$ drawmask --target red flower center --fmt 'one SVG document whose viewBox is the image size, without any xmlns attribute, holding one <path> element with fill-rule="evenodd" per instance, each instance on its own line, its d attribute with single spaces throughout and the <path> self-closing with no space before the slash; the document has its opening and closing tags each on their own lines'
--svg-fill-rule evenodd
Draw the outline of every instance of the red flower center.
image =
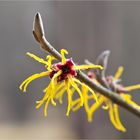
<svg viewBox="0 0 140 140">
<path fill-rule="evenodd" d="M 58 77 L 58 81 L 62 81 L 62 80 L 66 79 L 69 74 L 73 76 L 76 76 L 76 72 L 73 67 L 75 65 L 73 61 L 71 60 L 73 59 L 67 59 L 65 64 L 59 63 L 56 64 L 52 66 L 52 71 L 50 75 L 50 79 L 51 78 L 55 75 L 54 74 L 61 70 L 62 72 L 60 76 Z"/>
</svg>

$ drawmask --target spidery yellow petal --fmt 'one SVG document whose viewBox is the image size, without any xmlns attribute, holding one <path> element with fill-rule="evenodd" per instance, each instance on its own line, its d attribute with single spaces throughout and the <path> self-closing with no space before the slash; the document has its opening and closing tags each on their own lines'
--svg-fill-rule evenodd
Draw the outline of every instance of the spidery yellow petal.
<svg viewBox="0 0 140 140">
<path fill-rule="evenodd" d="M 62 71 L 61 70 L 56 73 L 54 75 L 51 80 L 51 84 L 53 89 L 54 89 L 54 84 L 55 86 L 54 80 L 58 78 L 57 77 L 61 75 Z"/>
<path fill-rule="evenodd" d="M 81 104 L 81 100 L 79 98 L 73 101 L 72 102 L 72 109 L 73 111 L 77 111 L 81 106 L 80 102 Z"/>
<path fill-rule="evenodd" d="M 48 55 L 46 58 L 48 61 L 48 65 L 47 69 L 50 70 L 51 70 L 52 60 L 56 59 L 52 56 Z"/>
<path fill-rule="evenodd" d="M 60 82 L 59 84 L 58 82 L 56 89 L 56 93 L 55 98 L 58 99 L 59 97 L 59 92 L 65 87 L 64 82 Z"/>
<path fill-rule="evenodd" d="M 96 68 L 103 69 L 103 67 L 99 65 L 75 65 L 74 68 L 76 70 L 85 69 L 89 69 Z"/>
<path fill-rule="evenodd" d="M 116 104 L 114 104 L 114 111 L 116 122 L 119 126 L 119 129 L 124 132 L 126 131 L 126 130 L 122 124 L 119 117 L 118 105 Z"/>
<path fill-rule="evenodd" d="M 26 89 L 29 83 L 36 79 L 42 77 L 47 76 L 51 73 L 48 71 L 44 72 L 43 72 L 36 74 L 35 74 L 29 77 L 23 81 L 19 88 L 20 88 L 21 91 L 23 88 L 23 92 L 26 92 Z"/>
<path fill-rule="evenodd" d="M 62 61 L 63 65 L 66 61 L 65 53 L 66 54 L 68 54 L 68 51 L 64 49 L 61 49 L 60 53 L 61 51 Z"/>
<path fill-rule="evenodd" d="M 31 53 L 27 52 L 26 54 L 32 58 L 40 63 L 47 65 L 48 65 L 48 62 L 43 59 L 38 57 L 35 55 Z"/>
<path fill-rule="evenodd" d="M 91 122 L 92 121 L 92 117 L 94 113 L 102 104 L 106 99 L 104 98 L 106 97 L 101 96 L 98 100 L 98 102 L 95 102 L 91 107 L 87 107 L 89 108 L 88 111 L 88 115 L 87 113 L 88 117 L 88 121 Z"/>
<path fill-rule="evenodd" d="M 81 106 L 83 106 L 83 97 L 81 92 L 77 85 L 74 81 L 72 77 L 70 75 L 69 78 L 70 83 L 75 89 L 78 93 L 81 99 Z"/>
<path fill-rule="evenodd" d="M 46 101 L 47 101 L 47 100 L 50 95 L 51 88 L 51 84 L 49 84 L 45 91 L 45 95 L 44 96 L 40 101 L 36 101 L 37 105 L 36 106 L 37 109 L 40 108 L 41 105 Z"/>
<path fill-rule="evenodd" d="M 63 103 L 63 99 L 62 101 L 63 97 L 64 92 L 65 94 L 66 88 L 64 86 L 57 94 L 56 99 L 58 99 L 61 105 Z"/>
<path fill-rule="evenodd" d="M 50 94 L 51 98 L 51 101 L 54 106 L 56 106 L 56 101 L 55 103 L 54 99 L 57 89 L 56 87 L 59 86 L 58 81 L 57 83 L 58 78 L 57 80 L 58 76 L 61 76 L 59 75 L 63 72 L 59 71 L 56 73 L 55 73 L 51 80 L 50 85 L 51 83 L 51 88 L 49 92 L 51 92 L 51 96 Z"/>
<path fill-rule="evenodd" d="M 109 106 L 108 105 L 104 105 L 103 104 L 102 109 L 107 110 L 108 110 Z"/>
<path fill-rule="evenodd" d="M 119 126 L 116 122 L 113 109 L 113 106 L 111 102 L 109 102 L 109 113 L 110 121 L 111 121 L 115 128 L 119 130 Z"/>
<path fill-rule="evenodd" d="M 47 115 L 47 111 L 48 105 L 51 99 L 51 96 L 50 96 L 45 104 L 44 110 L 44 114 L 45 118 Z"/>
<path fill-rule="evenodd" d="M 125 69 L 121 66 L 120 66 L 117 71 L 114 77 L 115 80 L 118 80 L 121 76 L 124 70 Z"/>
<path fill-rule="evenodd" d="M 129 91 L 130 91 L 138 89 L 140 89 L 140 84 L 135 85 L 126 87 L 124 88 Z"/>
<path fill-rule="evenodd" d="M 110 101 L 109 104 L 109 113 L 110 119 L 115 128 L 121 131 L 125 132 L 126 130 L 122 124 L 121 123 L 119 118 L 118 107 L 117 105 L 113 106 L 113 105 Z"/>
<path fill-rule="evenodd" d="M 71 107 L 71 97 L 70 84 L 69 79 L 67 79 L 66 81 L 65 79 L 66 90 L 67 88 L 68 100 L 68 105 L 67 109 L 66 116 L 69 116 L 70 111 Z"/>
<path fill-rule="evenodd" d="M 133 101 L 131 99 L 131 95 L 125 94 L 120 95 L 130 104 L 140 109 L 140 106 Z"/>
</svg>

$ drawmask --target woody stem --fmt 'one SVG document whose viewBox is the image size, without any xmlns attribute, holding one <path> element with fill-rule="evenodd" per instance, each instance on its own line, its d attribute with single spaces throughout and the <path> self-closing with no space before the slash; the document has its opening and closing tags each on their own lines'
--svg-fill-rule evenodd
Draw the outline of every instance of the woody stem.
<svg viewBox="0 0 140 140">
<path fill-rule="evenodd" d="M 98 84 L 98 85 L 86 75 L 82 72 L 79 69 L 77 72 L 77 76 L 76 78 L 80 81 L 84 83 L 91 88 L 91 89 L 96 91 L 108 98 L 115 103 L 124 108 L 133 114 L 139 117 L 140 119 L 140 109 L 137 108 L 137 107 L 130 104 L 124 100 L 121 96 L 114 92 Z M 33 29 L 33 34 L 37 42 L 40 44 L 41 48 L 48 52 L 57 59 L 60 60 L 61 60 L 61 54 L 46 40 L 43 25 L 41 16 L 38 12 L 35 16 L 34 20 Z"/>
</svg>

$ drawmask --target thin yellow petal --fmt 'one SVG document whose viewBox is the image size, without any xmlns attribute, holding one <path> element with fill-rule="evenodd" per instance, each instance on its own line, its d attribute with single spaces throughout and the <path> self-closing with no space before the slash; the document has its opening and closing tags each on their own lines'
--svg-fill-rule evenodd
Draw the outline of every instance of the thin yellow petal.
<svg viewBox="0 0 140 140">
<path fill-rule="evenodd" d="M 51 80 L 51 89 L 50 89 L 51 94 L 50 95 L 51 96 L 51 101 L 53 105 L 56 106 L 56 102 L 54 101 L 54 98 L 56 98 L 57 92 L 58 91 L 58 88 L 60 84 L 56 81 L 59 80 L 57 78 L 61 74 L 61 72 L 57 72 L 53 77 L 52 79 L 53 79 L 53 81 Z M 53 84 L 52 83 L 53 82 Z M 53 79 L 54 78 L 54 79 Z"/>
<path fill-rule="evenodd" d="M 106 97 L 104 101 L 105 105 L 102 106 L 102 109 L 106 110 L 110 109 L 109 108 L 108 102 L 110 102 Z"/>
<path fill-rule="evenodd" d="M 38 57 L 35 55 L 31 53 L 27 52 L 26 54 L 32 58 L 40 63 L 47 65 L 48 65 L 48 62 L 43 59 Z"/>
<path fill-rule="evenodd" d="M 89 110 L 88 99 L 88 90 L 83 84 L 82 86 L 82 92 L 84 100 L 84 106 L 87 112 Z"/>
<path fill-rule="evenodd" d="M 47 69 L 50 70 L 51 70 L 52 60 L 56 59 L 52 56 L 48 55 L 46 58 L 48 61 L 48 65 Z"/>
<path fill-rule="evenodd" d="M 76 100 L 72 101 L 71 106 L 73 107 L 71 107 L 73 111 L 77 111 L 81 106 L 80 102 L 81 102 L 80 98 L 77 98 L 79 99 L 74 99 Z"/>
<path fill-rule="evenodd" d="M 40 101 L 36 101 L 37 104 L 36 108 L 40 108 L 42 104 L 43 105 L 45 102 L 44 111 L 44 116 L 47 116 L 47 111 L 50 100 L 55 107 L 56 105 L 56 104 L 53 99 L 56 91 L 56 89 L 52 89 L 51 82 L 47 88 L 46 87 L 46 92 L 44 96 Z"/>
<path fill-rule="evenodd" d="M 128 103 L 140 109 L 140 106 L 133 101 L 131 100 L 127 100 Z"/>
<path fill-rule="evenodd" d="M 90 95 L 89 94 L 88 99 L 95 99 L 95 95 Z"/>
<path fill-rule="evenodd" d="M 73 81 L 82 86 L 83 86 L 83 83 L 81 82 L 77 79 L 73 77 L 73 79 L 72 77 Z"/>
<path fill-rule="evenodd" d="M 95 68 L 99 69 L 103 69 L 103 67 L 99 65 L 77 65 L 79 66 L 75 65 L 74 68 L 75 70 L 86 69 L 90 69 L 94 68 L 97 69 Z"/>
<path fill-rule="evenodd" d="M 51 81 L 51 89 L 50 92 L 52 93 L 50 95 L 51 96 L 51 101 L 53 105 L 56 106 L 56 102 L 54 101 L 54 98 L 57 90 L 57 86 L 59 86 L 59 84 L 57 83 L 57 78 L 59 75 L 58 76 L 59 72 L 54 75 Z M 52 83 L 52 82 L 54 82 Z M 53 78 L 54 78 L 54 79 Z M 52 81 L 53 80 L 53 81 Z"/>
<path fill-rule="evenodd" d="M 61 51 L 62 61 L 63 65 L 66 61 L 65 53 L 66 54 L 68 54 L 68 51 L 64 49 L 61 49 L 60 53 Z"/>
<path fill-rule="evenodd" d="M 65 93 L 66 89 L 65 87 L 61 89 L 57 95 L 56 98 L 59 99 L 60 104 L 64 103 L 63 102 L 62 98 L 63 100 L 63 94 Z"/>
<path fill-rule="evenodd" d="M 83 106 L 83 97 L 81 92 L 79 88 L 75 82 L 74 82 L 73 78 L 69 76 L 69 79 L 70 83 L 75 89 L 78 93 L 80 97 L 81 101 L 81 106 Z"/>
<path fill-rule="evenodd" d="M 126 94 L 120 94 L 122 98 L 124 98 L 126 100 L 131 100 L 132 96 L 128 94 L 124 93 Z"/>
<path fill-rule="evenodd" d="M 50 100 L 50 99 L 49 97 L 46 103 L 45 102 L 44 113 L 45 118 L 47 115 L 47 111 Z"/>
<path fill-rule="evenodd" d="M 47 84 L 47 87 L 42 91 L 45 93 L 50 90 L 51 92 L 52 85 L 51 81 L 48 86 Z"/>
<path fill-rule="evenodd" d="M 88 96 L 88 87 L 84 85 L 86 84 L 81 83 L 78 79 L 74 78 L 73 79 L 73 80 L 82 86 L 82 92 L 83 96 L 84 96 L 86 96 L 87 99 L 88 98 L 87 94 Z M 85 99 L 84 100 L 85 97 L 84 97 L 83 97 L 83 103 Z M 93 95 L 94 97 L 96 96 L 94 95 Z"/>
<path fill-rule="evenodd" d="M 97 97 L 95 93 L 91 88 L 84 84 L 83 84 L 92 94 L 93 95 L 96 102 L 98 102 L 98 101 Z"/>
<path fill-rule="evenodd" d="M 86 92 L 89 90 L 92 94 L 95 100 L 98 102 L 97 96 L 96 95 L 94 91 L 89 87 L 83 83 L 82 83 L 77 79 L 73 78 L 74 81 L 82 85 L 82 87 L 86 87 L 82 90 L 88 90 Z"/>
<path fill-rule="evenodd" d="M 109 106 L 108 105 L 104 105 L 103 104 L 102 109 L 107 110 L 108 110 Z"/>
<path fill-rule="evenodd" d="M 61 75 L 62 71 L 61 70 L 56 73 L 54 75 L 51 80 L 52 88 L 54 88 L 54 83 L 55 85 L 54 80 L 57 79 L 57 77 Z"/>
<path fill-rule="evenodd" d="M 119 130 L 119 126 L 117 124 L 115 120 L 115 116 L 114 115 L 112 103 L 110 101 L 109 106 L 109 114 L 110 120 L 114 126 L 115 128 Z"/>
<path fill-rule="evenodd" d="M 56 89 L 56 93 L 55 98 L 58 99 L 59 95 L 58 95 L 61 90 L 62 89 L 63 89 L 65 85 L 64 86 L 64 82 L 60 82 L 59 84 L 58 82 Z"/>
<path fill-rule="evenodd" d="M 116 129 L 120 131 L 124 131 L 122 132 L 126 131 L 124 127 L 122 125 L 119 119 L 119 115 L 117 110 L 115 110 L 118 108 L 114 108 L 116 109 L 114 110 L 113 105 L 110 101 L 109 106 L 109 114 L 110 120 Z"/>
<path fill-rule="evenodd" d="M 129 91 L 130 91 L 138 89 L 140 89 L 140 84 L 136 84 L 138 85 L 134 85 L 126 87 L 124 88 Z"/>
<path fill-rule="evenodd" d="M 51 92 L 52 92 L 51 95 L 51 101 L 52 105 L 56 106 L 56 102 L 54 100 L 55 89 L 52 89 Z"/>
<path fill-rule="evenodd" d="M 115 80 L 118 80 L 121 76 L 124 70 L 125 69 L 121 66 L 120 66 L 117 71 L 114 77 Z"/>
<path fill-rule="evenodd" d="M 119 126 L 120 128 L 119 129 L 124 132 L 126 131 L 125 127 L 123 126 L 120 120 L 119 116 L 118 105 L 116 104 L 114 104 L 114 111 L 116 122 Z"/>
<path fill-rule="evenodd" d="M 64 90 L 65 86 L 64 82 L 63 82 L 59 83 L 59 84 L 56 88 L 56 93 L 55 98 L 58 99 L 59 97 L 59 93 L 63 88 Z"/>
<path fill-rule="evenodd" d="M 41 99 L 42 100 L 36 101 L 36 109 L 40 108 L 44 104 L 45 100 L 44 99 Z M 46 99 L 46 100 L 48 100 Z M 47 97 L 48 98 L 48 97 Z"/>
<path fill-rule="evenodd" d="M 65 81 L 66 86 L 68 97 L 68 104 L 67 109 L 66 116 L 70 116 L 69 115 L 71 107 L 71 97 L 70 84 L 69 79 L 68 79 L 66 80 Z"/>
<path fill-rule="evenodd" d="M 121 96 L 130 104 L 140 109 L 140 106 L 133 101 L 131 99 L 131 95 L 123 94 L 125 95 L 122 94 Z"/>
<path fill-rule="evenodd" d="M 105 97 L 101 96 L 98 100 L 98 102 L 95 102 L 90 108 L 90 112 L 92 112 L 88 114 L 88 121 L 91 122 L 92 120 L 93 113 L 99 108 L 106 99 Z"/>
<path fill-rule="evenodd" d="M 19 87 L 21 91 L 23 88 L 23 92 L 26 92 L 26 89 L 29 83 L 36 79 L 42 77 L 47 76 L 51 73 L 48 71 L 44 72 L 43 72 L 36 74 L 33 75 L 24 80 L 20 86 Z"/>
<path fill-rule="evenodd" d="M 50 93 L 51 89 L 51 84 L 49 84 L 47 88 L 45 89 L 47 89 L 44 96 L 40 101 L 36 101 L 37 105 L 36 108 L 40 108 L 41 105 L 46 101 L 47 101 L 50 96 L 51 92 Z"/>
<path fill-rule="evenodd" d="M 73 96 L 75 92 L 75 88 L 71 88 L 70 91 L 71 89 L 71 95 Z"/>
<path fill-rule="evenodd" d="M 102 95 L 101 98 L 98 99 L 98 102 L 93 103 L 90 107 L 89 102 L 89 98 L 90 100 L 88 93 L 88 88 L 86 86 L 82 85 L 82 90 L 84 101 L 84 107 L 87 114 L 88 120 L 90 123 L 92 121 L 92 117 L 94 112 L 99 108 L 104 101 L 105 97 L 104 99 Z M 93 95 L 92 95 L 93 97 L 95 96 Z"/>
</svg>

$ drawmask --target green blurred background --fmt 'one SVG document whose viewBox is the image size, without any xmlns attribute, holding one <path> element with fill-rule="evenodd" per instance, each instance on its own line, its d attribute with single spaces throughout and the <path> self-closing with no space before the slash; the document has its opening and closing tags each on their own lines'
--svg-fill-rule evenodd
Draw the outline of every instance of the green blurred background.
<svg viewBox="0 0 140 140">
<path fill-rule="evenodd" d="M 127 129 L 127 133 L 122 133 L 116 130 L 109 121 L 108 113 L 101 109 L 96 112 L 92 123 L 88 123 L 85 111 L 82 109 L 74 113 L 72 111 L 69 117 L 65 117 L 66 109 L 66 97 L 63 105 L 58 105 L 57 107 L 49 106 L 47 119 L 43 115 L 43 107 L 36 111 L 35 106 L 35 101 L 42 97 L 42 90 L 48 82 L 48 80 L 44 78 L 33 82 L 28 89 L 26 94 L 19 91 L 18 87 L 23 80 L 31 74 L 43 71 L 45 69 L 42 65 L 37 63 L 25 55 L 27 51 L 38 55 L 45 58 L 47 54 L 41 50 L 32 35 L 32 26 L 35 13 L 40 12 L 42 16 L 47 39 L 57 50 L 64 48 L 69 51 L 69 56 L 72 56 L 74 60 L 80 64 L 83 64 L 85 58 L 93 62 L 101 52 L 107 49 L 111 50 L 111 55 L 109 61 L 108 74 L 114 74 L 118 66 L 123 65 L 125 69 L 125 71 L 122 77 L 124 85 L 131 85 L 140 83 L 140 64 L 139 66 L 140 58 L 140 2 L 97 2 L 93 1 L 89 2 L 83 1 L 57 1 L 35 2 L 4 2 L 0 1 L 0 41 L 1 45 L 0 50 L 0 126 L 0 139 L 49 139 L 53 138 L 60 139 L 77 139 L 81 138 L 100 139 L 109 139 L 140 138 L 140 120 L 132 114 L 121 108 L 120 109 L 120 117 L 124 125 Z M 140 104 L 140 91 L 132 92 L 133 96 L 133 100 Z"/>
</svg>

